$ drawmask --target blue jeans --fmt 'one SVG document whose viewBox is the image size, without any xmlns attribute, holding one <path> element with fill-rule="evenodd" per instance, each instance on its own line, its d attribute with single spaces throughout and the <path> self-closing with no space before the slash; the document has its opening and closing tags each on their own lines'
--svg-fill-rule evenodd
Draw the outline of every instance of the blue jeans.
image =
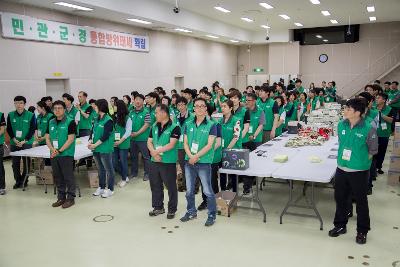
<svg viewBox="0 0 400 267">
<path fill-rule="evenodd" d="M 114 170 L 121 175 L 123 181 L 125 181 L 128 175 L 128 153 L 129 149 L 121 149 L 117 147 L 114 147 L 113 160 L 113 162 Z"/>
<path fill-rule="evenodd" d="M 131 172 L 131 176 L 136 177 L 138 176 L 138 155 L 139 151 L 140 151 L 143 157 L 144 171 L 144 176 L 148 176 L 149 171 L 148 170 L 150 162 L 150 155 L 149 151 L 147 147 L 147 141 L 131 141 L 131 157 L 132 161 Z"/>
<path fill-rule="evenodd" d="M 112 191 L 114 191 L 114 185 L 115 175 L 112 162 L 112 153 L 104 153 L 94 152 L 93 154 L 96 164 L 98 168 L 99 178 L 99 184 L 101 189 L 105 189 L 106 187 L 106 183 L 107 179 L 105 178 L 108 178 L 108 189 Z"/>
<path fill-rule="evenodd" d="M 186 193 L 187 205 L 187 212 L 193 215 L 197 213 L 197 210 L 195 206 L 195 188 L 196 178 L 199 177 L 203 188 L 203 193 L 206 195 L 207 199 L 208 214 L 214 216 L 216 215 L 216 200 L 214 192 L 212 188 L 211 181 L 211 164 L 203 163 L 197 163 L 192 165 L 187 162 L 185 164 L 186 185 L 187 189 Z"/>
</svg>

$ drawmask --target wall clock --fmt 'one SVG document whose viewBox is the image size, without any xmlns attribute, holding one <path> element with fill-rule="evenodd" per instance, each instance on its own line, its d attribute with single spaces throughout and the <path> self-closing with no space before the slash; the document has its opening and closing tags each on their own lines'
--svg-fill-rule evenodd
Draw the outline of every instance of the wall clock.
<svg viewBox="0 0 400 267">
<path fill-rule="evenodd" d="M 321 54 L 319 57 L 319 61 L 322 63 L 326 63 L 328 60 L 328 55 L 326 54 Z"/>
</svg>

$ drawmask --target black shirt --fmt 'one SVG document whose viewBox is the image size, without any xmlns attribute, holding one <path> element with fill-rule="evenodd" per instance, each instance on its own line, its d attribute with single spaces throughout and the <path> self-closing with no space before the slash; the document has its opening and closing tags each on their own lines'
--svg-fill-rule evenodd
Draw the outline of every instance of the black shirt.
<svg viewBox="0 0 400 267">
<path fill-rule="evenodd" d="M 161 124 L 162 123 L 158 123 L 154 126 L 152 127 L 158 127 L 158 137 L 160 137 L 163 132 L 172 124 L 172 121 L 170 119 L 169 121 L 163 128 Z M 177 126 L 172 130 L 170 138 L 179 139 L 181 134 L 181 131 L 179 126 Z M 150 132 L 149 138 L 153 138 L 152 129 Z"/>
</svg>

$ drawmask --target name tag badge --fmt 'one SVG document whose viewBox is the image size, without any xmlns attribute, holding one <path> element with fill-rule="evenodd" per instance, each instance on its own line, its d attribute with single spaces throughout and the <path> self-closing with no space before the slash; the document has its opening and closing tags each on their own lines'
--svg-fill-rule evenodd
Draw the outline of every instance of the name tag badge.
<svg viewBox="0 0 400 267">
<path fill-rule="evenodd" d="M 251 134 L 253 133 L 253 126 L 249 126 L 249 130 L 248 133 Z"/>
<path fill-rule="evenodd" d="M 181 133 L 179 140 L 179 142 L 183 142 L 184 138 L 184 137 Z"/>
<path fill-rule="evenodd" d="M 381 122 L 381 129 L 383 130 L 387 130 L 387 125 L 384 121 L 382 124 Z"/>
<path fill-rule="evenodd" d="M 38 137 L 42 137 L 42 133 L 41 130 L 38 130 Z"/>
<path fill-rule="evenodd" d="M 343 150 L 342 158 L 343 160 L 350 161 L 352 152 L 353 151 L 346 149 Z"/>
<path fill-rule="evenodd" d="M 120 141 L 121 139 L 120 133 L 115 133 L 115 141 Z"/>
<path fill-rule="evenodd" d="M 198 152 L 198 148 L 200 146 L 196 143 L 192 143 L 191 152 L 193 154 L 197 154 Z"/>
<path fill-rule="evenodd" d="M 22 136 L 22 131 L 18 131 L 17 129 L 16 133 L 16 137 L 19 138 L 23 137 Z"/>
<path fill-rule="evenodd" d="M 58 141 L 59 140 L 54 140 L 53 142 L 53 146 L 56 150 L 57 149 L 59 148 Z"/>
</svg>

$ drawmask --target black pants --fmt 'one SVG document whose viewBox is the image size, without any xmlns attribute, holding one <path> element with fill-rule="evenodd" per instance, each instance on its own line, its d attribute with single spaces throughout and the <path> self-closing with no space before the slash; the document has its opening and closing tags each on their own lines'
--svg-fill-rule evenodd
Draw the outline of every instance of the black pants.
<svg viewBox="0 0 400 267">
<path fill-rule="evenodd" d="M 2 143 L 0 146 L 0 190 L 3 189 L 5 189 L 5 172 L 3 160 L 4 154 L 4 146 Z"/>
<path fill-rule="evenodd" d="M 219 192 L 218 177 L 218 171 L 221 166 L 221 162 L 219 163 L 215 163 L 211 164 L 211 182 L 212 188 L 215 194 L 216 194 Z M 203 202 L 206 202 L 207 200 L 207 196 L 204 194 L 203 189 L 203 185 L 201 188 L 202 192 L 202 196 Z"/>
<path fill-rule="evenodd" d="M 335 178 L 335 192 L 334 192 L 336 204 L 336 211 L 334 221 L 334 225 L 337 227 L 346 227 L 348 221 L 349 201 L 353 197 L 356 203 L 357 221 L 357 232 L 366 234 L 370 229 L 370 222 L 367 192 L 367 182 L 369 171 L 351 172 L 346 172 L 338 168 L 337 167 Z"/>
<path fill-rule="evenodd" d="M 246 190 L 250 190 L 251 186 L 252 187 L 255 177 L 253 176 L 243 176 L 243 189 Z M 257 147 L 261 145 L 261 143 L 259 142 L 246 142 L 248 143 L 243 143 L 242 147 L 244 148 L 242 149 L 249 149 L 250 151 L 250 152 L 255 150 Z"/>
<path fill-rule="evenodd" d="M 378 169 L 382 169 L 382 167 L 387 149 L 389 141 L 389 137 L 378 137 L 378 152 L 374 157 L 376 160 L 376 168 Z"/>
<path fill-rule="evenodd" d="M 30 169 L 30 158 L 25 157 L 21 157 L 15 156 L 17 157 L 12 157 L 12 166 L 14 177 L 16 184 L 17 184 L 21 185 Z M 32 145 L 25 144 L 21 147 L 18 147 L 14 145 L 11 145 L 11 152 L 19 151 L 22 150 L 32 148 Z M 23 162 L 23 171 L 21 174 L 21 158 Z"/>
<path fill-rule="evenodd" d="M 176 180 L 177 173 L 176 170 L 176 163 L 170 163 L 150 162 L 149 174 L 149 178 L 152 195 L 152 207 L 155 209 L 160 209 L 164 208 L 164 190 L 163 183 L 167 188 L 169 197 L 168 208 L 168 213 L 175 213 L 177 210 L 178 198 L 178 194 Z"/>
<path fill-rule="evenodd" d="M 183 186 L 186 188 L 186 184 L 185 167 L 185 156 L 186 154 L 184 149 L 178 149 L 178 162 L 180 167 L 182 171 L 183 178 L 182 185 Z"/>
<path fill-rule="evenodd" d="M 51 159 L 51 163 L 53 174 L 54 179 L 57 187 L 58 193 L 58 199 L 62 200 L 67 198 L 68 199 L 74 199 L 76 196 L 76 184 L 74 175 L 73 171 L 74 161 L 73 157 L 67 156 L 62 156 Z"/>
<path fill-rule="evenodd" d="M 371 166 L 369 172 L 368 183 L 368 185 L 371 189 L 373 186 L 373 180 L 375 180 L 377 176 L 376 162 L 376 158 L 373 157 L 371 162 Z"/>
<path fill-rule="evenodd" d="M 237 181 L 236 183 L 237 176 L 232 174 L 228 174 L 220 173 L 220 183 L 221 191 L 226 191 L 227 189 L 227 184 L 231 183 L 233 192 L 237 192 Z"/>
</svg>

